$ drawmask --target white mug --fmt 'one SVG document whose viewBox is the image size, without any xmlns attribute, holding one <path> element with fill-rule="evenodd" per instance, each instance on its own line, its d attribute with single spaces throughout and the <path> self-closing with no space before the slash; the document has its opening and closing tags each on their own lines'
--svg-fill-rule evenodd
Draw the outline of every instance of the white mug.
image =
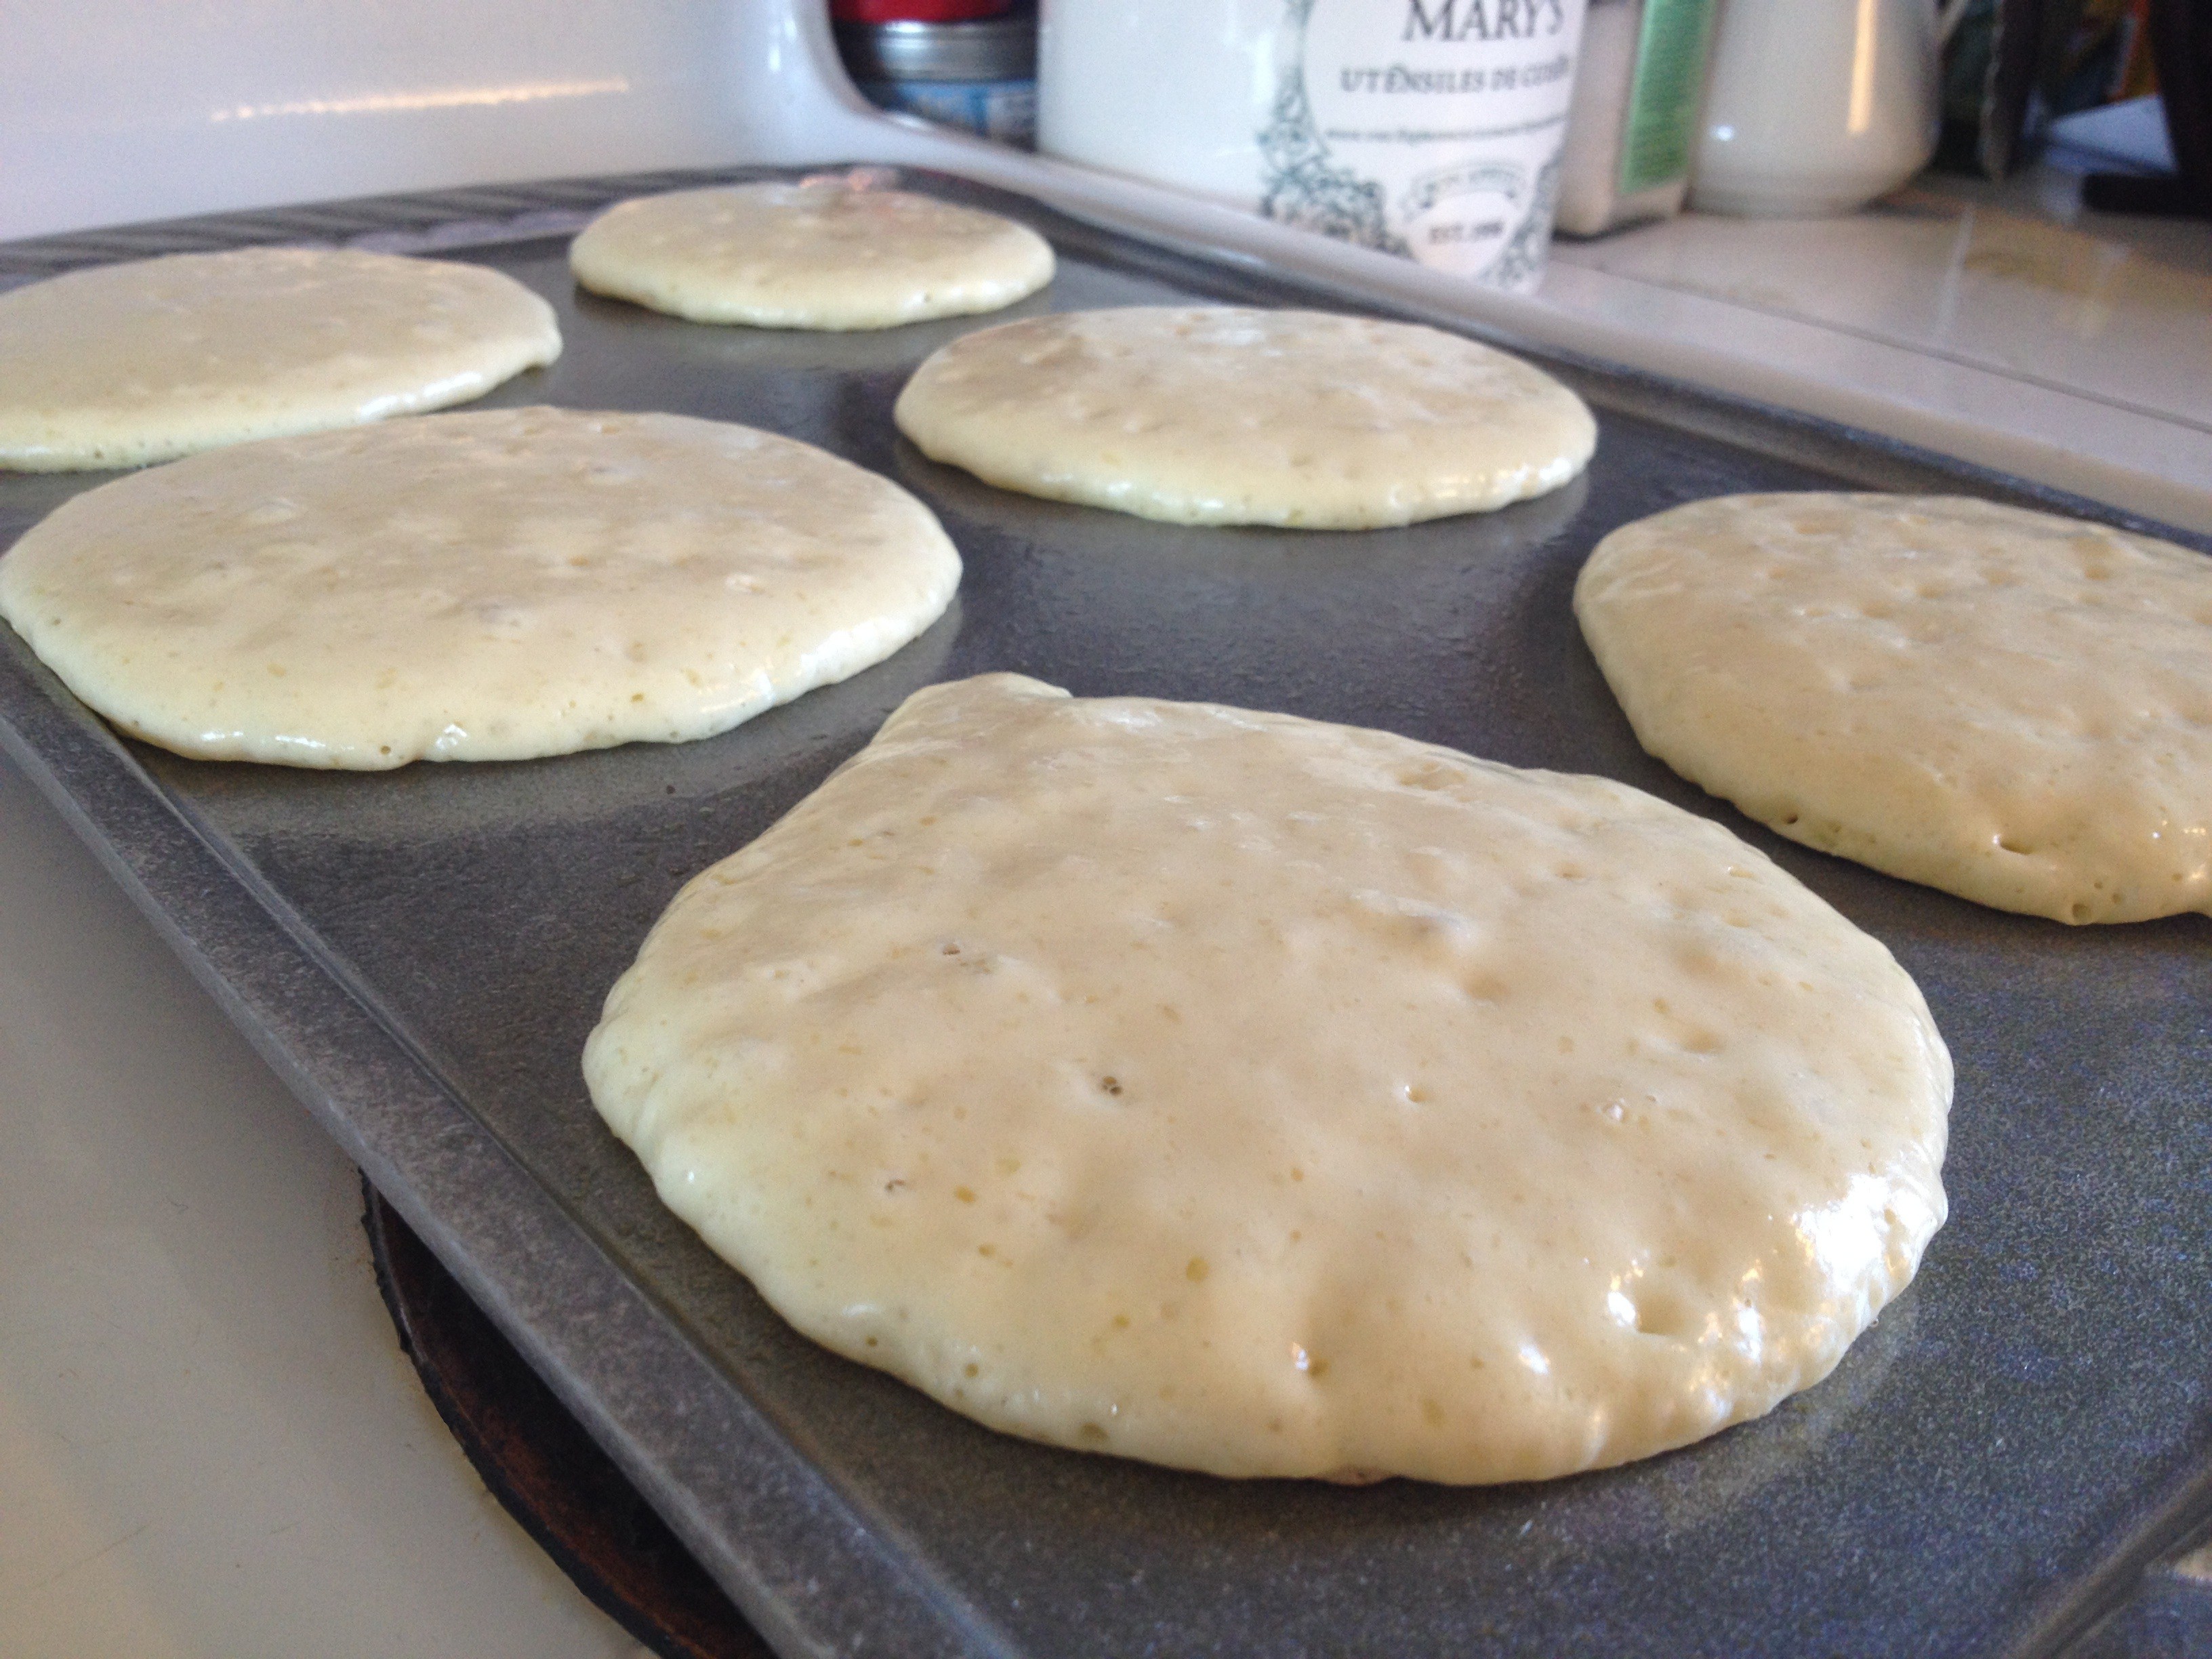
<svg viewBox="0 0 2212 1659">
<path fill-rule="evenodd" d="M 1905 182 L 1933 155 L 1940 118 L 1941 66 L 1936 0 L 1722 0 L 1689 204 L 1699 210 L 1750 216 L 1814 216 L 1846 212 Z"/>
</svg>

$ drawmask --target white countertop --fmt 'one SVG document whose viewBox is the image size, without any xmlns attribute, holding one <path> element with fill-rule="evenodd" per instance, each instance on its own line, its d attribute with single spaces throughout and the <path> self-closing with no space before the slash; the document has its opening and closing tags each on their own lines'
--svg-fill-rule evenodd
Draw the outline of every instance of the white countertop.
<svg viewBox="0 0 2212 1659">
<path fill-rule="evenodd" d="M 1671 347 L 1723 356 L 1739 388 L 2059 485 L 2196 530 L 2212 531 L 2212 223 L 2094 216 L 2081 210 L 2079 175 L 2039 167 L 2002 185 L 1935 174 L 1858 214 L 1827 220 L 1746 220 L 1695 214 L 1591 242 L 1559 241 L 1539 303 L 1561 316 L 1629 324 L 1655 358 Z M 1682 362 L 1688 378 L 1706 378 L 1698 364 Z"/>
<path fill-rule="evenodd" d="M 358 1176 L 178 964 L 125 896 L 19 773 L 0 760 L 0 1652 L 14 1659 L 249 1659 L 252 1656 L 468 1656 L 471 1659 L 609 1659 L 644 1651 L 585 1600 L 485 1492 L 424 1395 L 382 1304 L 369 1266 Z"/>
<path fill-rule="evenodd" d="M 447 1436 L 399 1352 L 369 1273 L 354 1175 L 21 778 L 0 764 L 0 1651 L 11 1656 L 529 1655 L 541 1659 L 635 1651 L 496 1509 Z M 1929 413 L 1922 441 L 1972 424 L 2141 475 L 2154 500 L 2212 501 L 2212 227 L 2069 223 L 2063 180 L 1999 191 L 1944 183 L 1849 220 L 1790 225 L 1692 218 L 1562 249 L 1537 308 L 1578 338 L 1759 363 L 1808 384 Z"/>
</svg>

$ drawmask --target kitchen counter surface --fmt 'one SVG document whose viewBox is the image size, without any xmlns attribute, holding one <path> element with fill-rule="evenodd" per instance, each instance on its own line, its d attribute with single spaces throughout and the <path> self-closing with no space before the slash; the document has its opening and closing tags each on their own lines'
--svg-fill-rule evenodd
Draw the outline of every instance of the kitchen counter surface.
<svg viewBox="0 0 2212 1659">
<path fill-rule="evenodd" d="M 1720 354 L 1741 369 L 1741 389 L 1789 404 L 1788 377 L 1820 382 L 1835 416 L 2023 473 L 2200 530 L 2212 530 L 2212 222 L 2100 216 L 2081 209 L 2079 175 L 2039 167 L 2002 185 L 1934 173 L 1861 213 L 1826 220 L 1747 220 L 1694 214 L 1592 241 L 1558 241 L 1539 305 L 1559 316 L 1630 324 L 1651 343 Z"/>
<path fill-rule="evenodd" d="M 430 1406 L 398 1345 L 368 1264 L 358 1176 L 161 944 L 150 927 L 19 773 L 0 761 L 0 1651 L 15 1659 L 256 1659 L 259 1656 L 467 1656 L 469 1659 L 612 1659 L 643 1652 L 586 1601 L 488 1495 Z"/>
<path fill-rule="evenodd" d="M 1859 214 L 1833 219 L 1785 221 L 1687 216 L 1599 240 L 1559 242 L 1549 302 L 1571 305 L 1578 273 L 1601 271 L 1650 290 L 1655 311 L 1678 303 L 1686 331 L 1694 306 L 1708 303 L 1916 356 L 1930 364 L 1969 368 L 2212 437 L 2212 224 L 2082 216 L 2069 175 L 2038 173 L 2009 188 L 1937 175 Z"/>
<path fill-rule="evenodd" d="M 640 1651 L 574 1589 L 486 1495 L 422 1395 L 377 1297 L 361 1231 L 356 1178 L 23 779 L 0 763 L 0 1651 L 13 1656 L 470 1655 L 615 1656 Z M 2163 477 L 2212 480 L 2212 226 L 2081 220 L 2060 178 L 1997 189 L 1950 181 L 1914 190 L 1867 215 L 1808 225 L 1690 218 L 1559 250 L 1540 305 L 1566 317 L 1740 356 L 1778 352 L 1799 372 L 1940 402 L 2048 446 L 2085 421 L 2123 461 L 2133 443 Z"/>
</svg>

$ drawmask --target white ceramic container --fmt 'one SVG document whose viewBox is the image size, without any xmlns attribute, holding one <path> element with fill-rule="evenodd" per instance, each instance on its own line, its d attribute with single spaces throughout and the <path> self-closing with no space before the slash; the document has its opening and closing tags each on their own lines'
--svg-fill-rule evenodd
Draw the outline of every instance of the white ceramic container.
<svg viewBox="0 0 2212 1659">
<path fill-rule="evenodd" d="M 1047 153 L 1147 180 L 1180 186 L 1249 210 L 1519 291 L 1533 289 L 1540 275 L 1559 189 L 1560 153 L 1580 40 L 1584 0 L 1042 0 L 1039 54 L 1039 148 Z"/>
<path fill-rule="evenodd" d="M 1941 67 L 1936 0 L 1725 0 L 1714 45 L 1690 200 L 1698 210 L 1761 216 L 1819 216 L 1848 211 L 1905 182 L 1933 155 L 1940 115 Z"/>
</svg>

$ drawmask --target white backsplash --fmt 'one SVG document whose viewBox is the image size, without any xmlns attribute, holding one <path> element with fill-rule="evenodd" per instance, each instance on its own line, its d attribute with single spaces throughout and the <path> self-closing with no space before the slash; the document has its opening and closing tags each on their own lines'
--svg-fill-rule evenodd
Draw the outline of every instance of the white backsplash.
<svg viewBox="0 0 2212 1659">
<path fill-rule="evenodd" d="M 0 240 L 159 217 L 403 190 L 732 161 L 760 155 L 762 128 L 788 124 L 795 87 L 822 84 L 792 68 L 826 46 L 822 0 L 568 0 L 557 6 L 501 0 L 72 0 L 9 7 L 0 59 Z"/>
</svg>

